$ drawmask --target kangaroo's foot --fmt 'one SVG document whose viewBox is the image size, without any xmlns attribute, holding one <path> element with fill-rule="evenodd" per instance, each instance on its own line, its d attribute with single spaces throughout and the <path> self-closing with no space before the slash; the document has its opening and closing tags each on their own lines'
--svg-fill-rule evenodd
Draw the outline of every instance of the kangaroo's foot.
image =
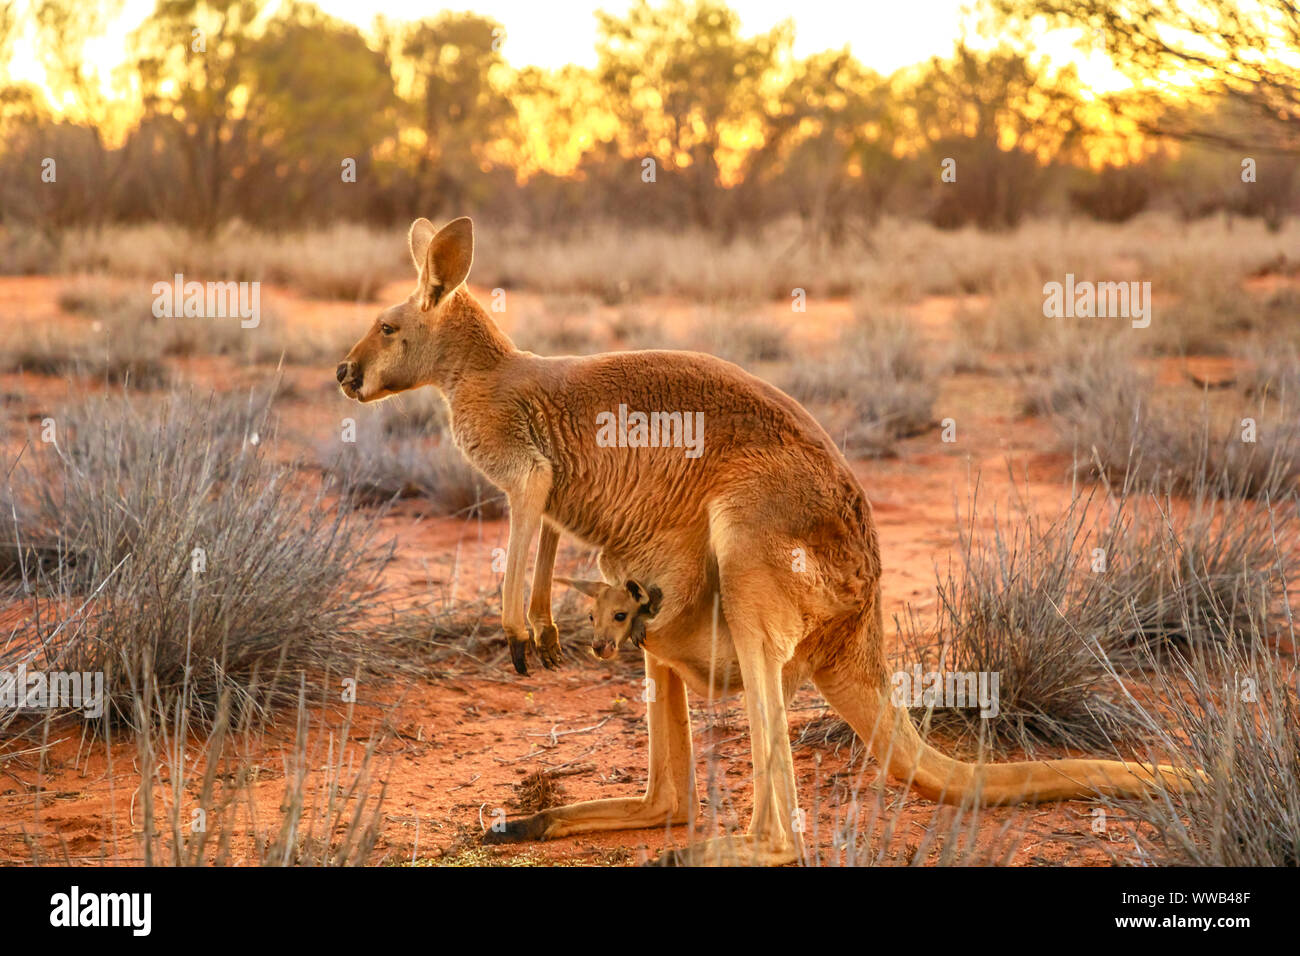
<svg viewBox="0 0 1300 956">
<path fill-rule="evenodd" d="M 547 830 L 552 825 L 545 812 L 530 815 L 496 824 L 482 833 L 481 842 L 485 844 L 506 844 L 541 841 L 547 839 Z"/>
<path fill-rule="evenodd" d="M 563 664 L 564 658 L 560 645 L 557 627 L 553 623 L 544 625 L 532 625 L 534 632 L 504 628 L 509 644 L 512 662 L 518 674 L 527 676 L 528 672 L 528 651 L 530 646 L 546 669 L 557 669 Z"/>
<path fill-rule="evenodd" d="M 482 843 L 501 844 L 548 840 L 579 833 L 610 830 L 654 828 L 688 822 L 689 807 L 676 808 L 668 801 L 651 800 L 643 798 L 616 798 L 590 801 L 558 807 L 528 816 L 497 823 L 482 833 Z"/>
<path fill-rule="evenodd" d="M 649 866 L 776 866 L 797 862 L 800 856 L 795 846 L 787 844 L 776 845 L 763 841 L 757 841 L 748 836 L 733 835 L 706 839 L 681 848 L 667 849 L 658 859 L 645 864 Z"/>
<path fill-rule="evenodd" d="M 561 667 L 564 661 L 564 657 L 559 640 L 558 629 L 554 623 L 536 623 L 532 624 L 533 638 L 533 643 L 539 658 L 546 669 L 555 669 Z"/>
</svg>

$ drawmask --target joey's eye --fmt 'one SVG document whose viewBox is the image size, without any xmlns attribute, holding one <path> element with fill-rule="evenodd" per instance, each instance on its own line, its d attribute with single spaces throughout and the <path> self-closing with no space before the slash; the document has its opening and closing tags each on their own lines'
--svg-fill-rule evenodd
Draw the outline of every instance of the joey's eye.
<svg viewBox="0 0 1300 956">
<path fill-rule="evenodd" d="M 397 331 L 395 327 L 385 323 L 386 324 L 381 324 L 381 332 L 385 335 L 393 335 Z"/>
<path fill-rule="evenodd" d="M 620 622 L 624 621 L 627 617 L 626 612 L 617 612 L 614 616 L 615 621 Z"/>
<path fill-rule="evenodd" d="M 595 623 L 594 614 L 589 614 L 589 619 L 593 624 Z"/>
</svg>

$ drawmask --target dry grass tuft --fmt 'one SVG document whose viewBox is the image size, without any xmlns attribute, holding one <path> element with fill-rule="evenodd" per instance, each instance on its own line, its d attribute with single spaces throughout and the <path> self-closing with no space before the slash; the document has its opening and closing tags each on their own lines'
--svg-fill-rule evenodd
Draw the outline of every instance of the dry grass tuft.
<svg viewBox="0 0 1300 956">
<path fill-rule="evenodd" d="M 382 562 L 370 544 L 373 528 L 350 511 L 303 487 L 295 469 L 279 463 L 268 450 L 274 431 L 269 405 L 255 396 L 204 399 L 176 393 L 161 403 L 141 403 L 124 396 L 96 399 L 55 414 L 58 444 L 40 446 L 9 478 L 10 510 L 0 518 L 5 564 L 33 603 L 33 615 L 7 640 L 3 664 L 48 670 L 104 673 L 108 720 L 138 726 L 143 721 L 174 719 L 178 709 L 197 725 L 209 725 L 223 696 L 229 694 L 236 721 L 297 699 L 301 680 L 319 680 L 328 672 L 352 674 L 364 661 L 375 661 L 362 624 L 371 599 L 363 597 Z"/>
<path fill-rule="evenodd" d="M 1277 655 L 1279 644 L 1296 645 L 1291 623 L 1275 624 L 1247 588 L 1233 599 L 1254 609 L 1246 625 L 1234 622 L 1225 602 L 1215 603 L 1222 613 L 1221 628 L 1232 637 L 1211 646 L 1196 645 L 1151 671 L 1160 705 L 1139 710 L 1153 743 L 1152 754 L 1172 754 L 1179 765 L 1203 768 L 1209 779 L 1188 793 L 1162 791 L 1146 799 L 1107 801 L 1131 822 L 1125 862 L 1175 866 L 1300 866 L 1300 709 L 1295 692 L 1296 670 L 1290 658 Z"/>
<path fill-rule="evenodd" d="M 564 804 L 567 800 L 567 792 L 553 771 L 540 770 L 529 774 L 515 786 L 515 794 L 513 805 L 520 813 L 527 814 L 534 813 Z"/>
<path fill-rule="evenodd" d="M 1243 403 L 1233 392 L 1218 398 L 1201 394 L 1199 414 L 1188 414 L 1188 404 L 1196 401 L 1188 390 L 1157 392 L 1151 376 L 1140 371 L 1127 350 L 1109 343 L 1088 343 L 1077 349 L 1063 349 L 1031 394 L 1027 409 L 1047 414 L 1060 435 L 1062 448 L 1073 452 L 1087 471 L 1122 485 L 1126 477 L 1185 494 L 1202 488 L 1225 497 L 1257 497 L 1277 500 L 1292 493 L 1300 482 L 1300 426 L 1294 397 L 1281 404 L 1268 393 Z"/>
<path fill-rule="evenodd" d="M 857 322 L 845 331 L 827 354 L 799 358 L 778 378 L 777 385 L 810 408 L 848 455 L 881 456 L 895 454 L 898 440 L 926 432 L 933 424 L 932 407 L 938 392 L 936 367 L 924 358 L 925 346 L 909 319 L 896 315 L 876 316 L 860 310 Z"/>
<path fill-rule="evenodd" d="M 353 504 L 361 506 L 381 505 L 397 499 L 416 499 L 433 514 L 494 519 L 504 516 L 506 508 L 504 495 L 465 460 L 453 442 L 436 407 L 426 399 L 412 401 L 376 415 L 362 415 L 357 418 L 355 441 L 334 440 L 319 449 L 319 463 L 329 481 Z"/>
</svg>

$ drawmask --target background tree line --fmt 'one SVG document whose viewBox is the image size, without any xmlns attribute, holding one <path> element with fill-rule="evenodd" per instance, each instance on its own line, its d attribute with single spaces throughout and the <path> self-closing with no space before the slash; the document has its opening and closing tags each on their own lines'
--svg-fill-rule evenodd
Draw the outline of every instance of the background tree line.
<svg viewBox="0 0 1300 956">
<path fill-rule="evenodd" d="M 724 238 L 782 216 L 798 218 L 803 242 L 822 244 L 863 236 L 883 213 L 920 217 L 944 227 L 1010 228 L 1031 212 L 1074 211 L 1118 222 L 1156 204 L 1190 217 L 1226 209 L 1279 224 L 1296 207 L 1297 77 L 1283 67 L 1260 67 L 1261 35 L 1300 51 L 1300 14 L 1285 0 L 1265 1 L 1268 23 L 1230 19 L 1232 0 L 1208 0 L 1196 8 L 1217 21 L 1178 24 L 1236 53 L 1210 62 L 1196 43 L 1181 51 L 1146 15 L 1186 16 L 1179 5 L 1155 3 L 1126 19 L 1109 4 L 1064 0 L 995 0 L 984 9 L 989 29 L 1008 40 L 992 50 L 959 43 L 952 54 L 882 77 L 841 49 L 796 59 L 790 22 L 753 37 L 742 36 L 737 15 L 719 0 L 641 1 L 624 16 L 599 13 L 596 68 L 514 69 L 506 60 L 503 26 L 475 13 L 445 13 L 412 23 L 377 20 L 367 33 L 297 0 L 269 10 L 254 0 L 163 0 L 133 34 L 112 97 L 84 53 L 118 9 L 113 2 L 87 6 L 72 0 L 0 3 L 0 224 L 59 233 L 66 227 L 142 221 L 172 221 L 209 235 L 233 219 L 274 230 L 342 219 L 386 224 L 466 213 L 556 232 L 598 219 L 710 230 Z M 1152 77 L 1172 63 L 1204 73 L 1194 95 L 1171 97 L 1142 83 L 1131 94 L 1089 96 L 1072 68 L 1057 68 L 1033 52 L 1028 21 L 1042 15 L 1101 39 L 1119 62 Z M 24 37 L 33 37 L 57 111 L 42 89 L 12 81 L 7 65 Z M 58 188 L 41 188 L 45 160 L 55 160 Z M 1242 183 L 1242 160 L 1256 163 L 1255 183 Z M 943 161 L 954 160 L 955 182 L 942 181 Z"/>
</svg>

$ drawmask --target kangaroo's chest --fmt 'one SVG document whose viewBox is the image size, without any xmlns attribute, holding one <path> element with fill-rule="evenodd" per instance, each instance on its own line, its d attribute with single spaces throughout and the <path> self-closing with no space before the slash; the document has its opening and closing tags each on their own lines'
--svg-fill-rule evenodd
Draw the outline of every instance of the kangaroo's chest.
<svg viewBox="0 0 1300 956">
<path fill-rule="evenodd" d="M 480 414 L 475 406 L 467 401 L 451 405 L 450 430 L 453 443 L 469 463 L 497 486 L 508 491 L 525 475 L 542 460 L 535 443 L 531 441 L 527 422 L 505 415 L 498 409 L 490 409 Z"/>
</svg>

